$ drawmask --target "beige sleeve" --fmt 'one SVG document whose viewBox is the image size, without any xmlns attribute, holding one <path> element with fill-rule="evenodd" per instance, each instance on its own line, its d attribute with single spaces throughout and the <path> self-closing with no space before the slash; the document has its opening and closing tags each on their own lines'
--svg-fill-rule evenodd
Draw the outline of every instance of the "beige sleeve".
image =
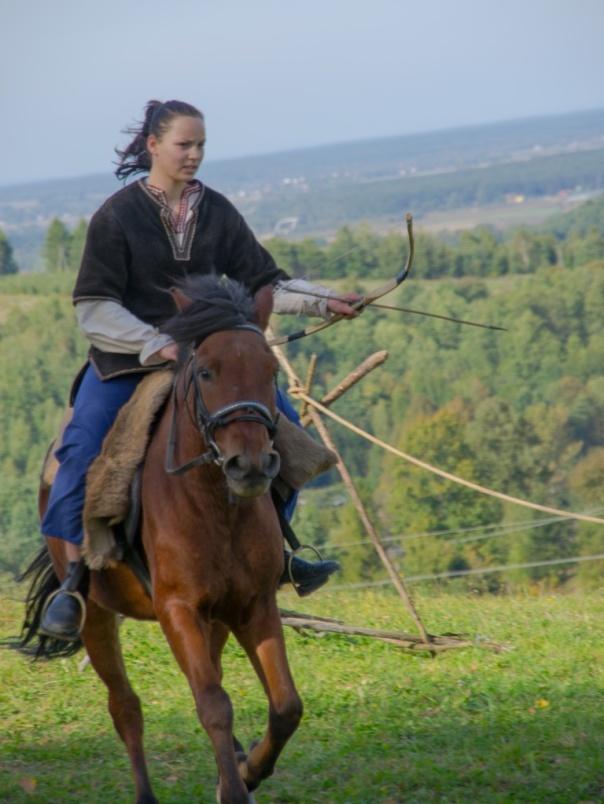
<svg viewBox="0 0 604 804">
<path fill-rule="evenodd" d="M 301 278 L 278 282 L 275 286 L 273 312 L 280 314 L 290 314 L 316 316 L 327 319 L 331 316 L 327 309 L 328 298 L 338 296 L 336 292 L 321 285 L 311 283 Z"/>
<path fill-rule="evenodd" d="M 165 346 L 173 342 L 170 336 L 161 333 L 154 327 L 142 321 L 117 302 L 109 300 L 89 300 L 77 302 L 75 306 L 76 314 L 80 328 L 91 344 L 102 351 L 133 354 L 139 354 L 140 365 L 151 365 L 165 361 L 155 357 L 155 353 Z"/>
</svg>

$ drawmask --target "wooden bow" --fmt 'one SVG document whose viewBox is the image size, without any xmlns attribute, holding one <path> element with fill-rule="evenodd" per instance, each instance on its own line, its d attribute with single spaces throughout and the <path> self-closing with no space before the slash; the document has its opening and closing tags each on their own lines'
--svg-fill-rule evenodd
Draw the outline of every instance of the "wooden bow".
<svg viewBox="0 0 604 804">
<path fill-rule="evenodd" d="M 407 277 L 413 264 L 414 254 L 413 220 L 411 214 L 407 213 L 405 217 L 409 244 L 409 250 L 406 263 L 400 272 L 381 287 L 365 296 L 359 301 L 350 305 L 354 309 L 360 312 L 398 287 Z M 326 329 L 342 320 L 344 315 L 336 315 L 330 319 L 292 334 L 278 337 L 268 341 L 269 346 L 283 345 Z"/>
</svg>

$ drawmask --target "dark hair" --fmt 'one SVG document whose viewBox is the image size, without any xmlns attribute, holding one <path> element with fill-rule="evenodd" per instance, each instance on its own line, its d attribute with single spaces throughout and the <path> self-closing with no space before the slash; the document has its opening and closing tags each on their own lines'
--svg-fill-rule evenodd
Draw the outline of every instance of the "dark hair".
<svg viewBox="0 0 604 804">
<path fill-rule="evenodd" d="M 146 147 L 146 139 L 152 134 L 159 138 L 165 133 L 173 118 L 180 116 L 196 117 L 204 121 L 203 114 L 195 107 L 182 101 L 172 100 L 164 102 L 156 100 L 151 100 L 146 104 L 144 120 L 136 126 L 127 128 L 125 132 L 135 136 L 127 147 L 123 150 L 115 149 L 119 159 L 115 173 L 118 179 L 125 179 L 134 174 L 141 172 L 148 172 L 151 167 L 151 159 Z"/>
</svg>

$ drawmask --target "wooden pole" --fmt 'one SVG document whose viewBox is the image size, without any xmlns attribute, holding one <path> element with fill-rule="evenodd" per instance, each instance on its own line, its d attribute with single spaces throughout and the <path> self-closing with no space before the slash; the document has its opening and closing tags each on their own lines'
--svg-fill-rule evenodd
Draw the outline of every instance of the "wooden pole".
<svg viewBox="0 0 604 804">
<path fill-rule="evenodd" d="M 305 384 L 306 392 L 311 397 L 311 391 L 317 364 L 317 354 L 313 353 L 311 356 L 307 372 L 306 380 Z M 301 419 L 307 414 L 308 404 L 304 402 L 301 409 Z"/>
<path fill-rule="evenodd" d="M 282 624 L 298 631 L 310 630 L 320 633 L 333 633 L 367 637 L 390 643 L 408 650 L 426 650 L 432 653 L 458 648 L 476 647 L 477 643 L 460 635 L 433 636 L 428 644 L 423 639 L 403 632 L 394 632 L 350 625 L 330 618 L 323 618 L 285 610 L 280 610 Z M 505 645 L 500 644 L 489 641 L 481 641 L 480 647 L 491 649 L 500 652 L 506 649 Z"/>
<path fill-rule="evenodd" d="M 328 407 L 363 378 L 372 371 L 387 360 L 389 353 L 384 350 L 375 353 L 367 358 L 320 400 L 321 404 Z M 301 415 L 301 423 L 305 428 L 311 422 L 311 418 L 308 412 L 308 406 L 304 402 Z M 306 393 L 311 395 L 306 382 Z"/>
<path fill-rule="evenodd" d="M 370 539 L 392 582 L 414 621 L 424 642 L 428 644 L 432 641 L 421 620 L 412 599 L 380 540 L 379 536 L 370 519 L 356 487 L 328 430 L 321 417 L 314 408 L 310 408 L 309 415 L 326 447 L 331 450 L 337 455 L 338 461 L 336 466 L 351 497 L 353 504 Z M 301 383 L 289 361 L 279 346 L 272 347 L 292 386 L 301 388 Z"/>
</svg>

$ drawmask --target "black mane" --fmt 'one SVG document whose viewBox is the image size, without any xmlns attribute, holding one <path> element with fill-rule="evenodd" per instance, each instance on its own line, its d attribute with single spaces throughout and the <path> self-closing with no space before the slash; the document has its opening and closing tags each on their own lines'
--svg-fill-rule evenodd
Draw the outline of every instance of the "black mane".
<svg viewBox="0 0 604 804">
<path fill-rule="evenodd" d="M 185 310 L 176 314 L 160 327 L 160 331 L 169 335 L 177 344 L 187 344 L 192 342 L 198 345 L 204 339 L 215 332 L 253 323 L 254 307 L 253 298 L 243 285 L 225 276 L 210 275 L 189 277 L 177 287 L 192 302 Z"/>
</svg>

